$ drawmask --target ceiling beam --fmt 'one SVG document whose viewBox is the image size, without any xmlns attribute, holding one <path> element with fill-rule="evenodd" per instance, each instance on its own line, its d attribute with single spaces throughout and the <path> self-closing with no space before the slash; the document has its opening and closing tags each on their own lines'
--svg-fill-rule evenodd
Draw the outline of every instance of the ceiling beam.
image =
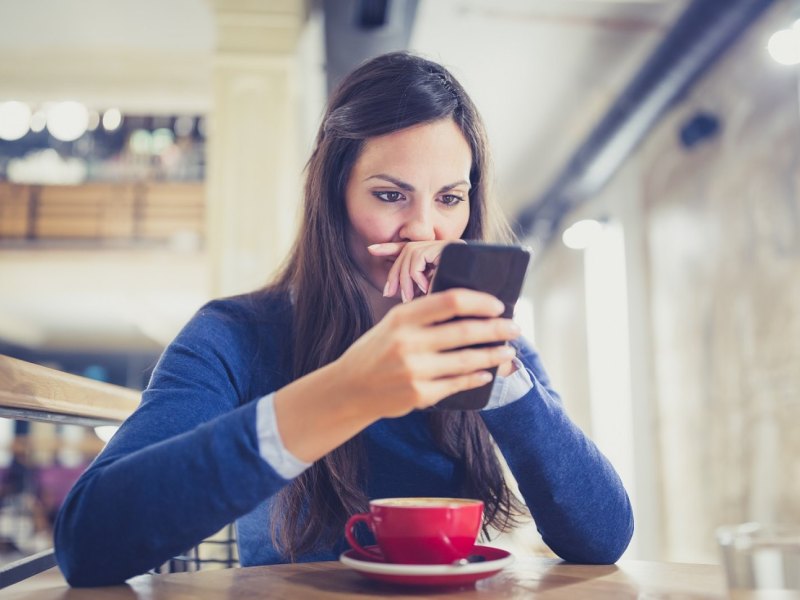
<svg viewBox="0 0 800 600">
<path fill-rule="evenodd" d="M 671 107 L 676 104 L 723 53 L 774 0 L 692 0 L 659 45 L 545 191 L 517 216 L 515 226 L 517 235 L 542 248 L 558 230 L 564 217 L 602 189 L 618 169 Z"/>
</svg>

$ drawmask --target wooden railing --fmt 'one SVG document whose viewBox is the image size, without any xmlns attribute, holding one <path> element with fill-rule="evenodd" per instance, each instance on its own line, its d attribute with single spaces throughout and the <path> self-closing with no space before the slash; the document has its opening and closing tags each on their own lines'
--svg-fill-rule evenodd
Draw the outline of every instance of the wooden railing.
<svg viewBox="0 0 800 600">
<path fill-rule="evenodd" d="M 81 377 L 9 357 L 0 355 L 0 416 L 23 419 L 53 421 L 92 425 L 121 423 L 138 405 L 141 392 Z"/>
<path fill-rule="evenodd" d="M 82 425 L 118 424 L 130 415 L 138 405 L 141 392 L 81 377 L 9 357 L 0 355 L 0 416 L 18 419 L 48 421 Z M 56 564 L 53 550 L 47 550 L 0 568 L 0 589 L 19 582 L 51 568 Z"/>
<path fill-rule="evenodd" d="M 118 242 L 149 243 L 170 242 L 177 235 L 191 235 L 202 242 L 204 230 L 205 207 L 204 184 L 195 182 L 145 182 L 139 183 L 94 183 L 71 186 L 65 185 L 26 185 L 0 183 L 0 241 L 13 242 L 63 241 L 89 243 Z"/>
</svg>

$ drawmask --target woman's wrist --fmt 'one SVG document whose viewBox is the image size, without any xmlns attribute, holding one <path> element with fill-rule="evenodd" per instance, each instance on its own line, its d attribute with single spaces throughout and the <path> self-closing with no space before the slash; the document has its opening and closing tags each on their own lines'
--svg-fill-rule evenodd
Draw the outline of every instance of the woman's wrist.
<svg viewBox="0 0 800 600">
<path fill-rule="evenodd" d="M 286 449 L 299 459 L 306 462 L 313 462 L 354 436 L 377 419 L 369 416 L 358 403 L 353 385 L 349 383 L 338 362 L 334 362 L 294 381 L 276 392 L 274 403 L 275 413 L 278 429 Z"/>
</svg>

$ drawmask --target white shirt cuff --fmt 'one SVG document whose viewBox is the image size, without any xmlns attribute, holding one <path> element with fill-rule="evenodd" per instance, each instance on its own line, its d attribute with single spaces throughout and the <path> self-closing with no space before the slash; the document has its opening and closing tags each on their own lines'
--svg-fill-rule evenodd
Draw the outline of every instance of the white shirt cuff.
<svg viewBox="0 0 800 600">
<path fill-rule="evenodd" d="M 260 455 L 280 476 L 287 480 L 292 479 L 312 465 L 307 463 L 299 459 L 286 449 L 278 431 L 277 422 L 274 407 L 274 392 L 261 398 L 257 401 L 256 414 L 256 424 Z"/>
<path fill-rule="evenodd" d="M 528 393 L 533 387 L 533 383 L 527 370 L 519 358 L 515 357 L 512 361 L 517 368 L 511 375 L 504 377 L 496 375 L 490 398 L 487 404 L 482 410 L 489 410 L 502 407 L 518 400 Z"/>
</svg>

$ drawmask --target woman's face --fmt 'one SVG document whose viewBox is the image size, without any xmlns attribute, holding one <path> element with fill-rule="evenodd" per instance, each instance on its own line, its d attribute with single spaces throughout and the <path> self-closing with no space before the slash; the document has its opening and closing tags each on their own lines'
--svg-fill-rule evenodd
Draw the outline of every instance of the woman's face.
<svg viewBox="0 0 800 600">
<path fill-rule="evenodd" d="M 370 256 L 366 246 L 377 243 L 459 239 L 466 228 L 470 214 L 469 199 L 472 154 L 467 141 L 455 122 L 450 118 L 419 125 L 367 140 L 351 171 L 345 192 L 346 208 L 349 222 L 347 243 L 351 255 L 373 286 L 382 291 L 394 259 Z"/>
</svg>

